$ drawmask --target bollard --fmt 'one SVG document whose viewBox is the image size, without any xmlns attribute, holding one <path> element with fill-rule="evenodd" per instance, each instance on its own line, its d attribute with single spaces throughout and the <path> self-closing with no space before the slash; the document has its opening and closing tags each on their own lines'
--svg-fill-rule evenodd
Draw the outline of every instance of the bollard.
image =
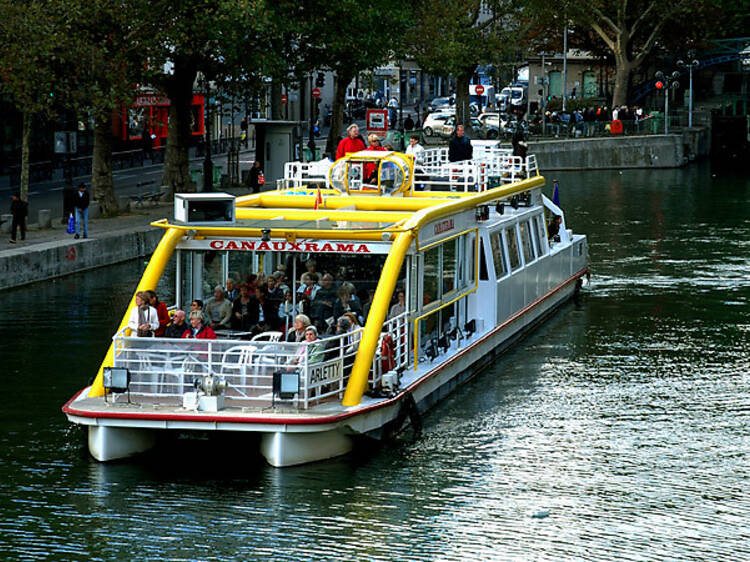
<svg viewBox="0 0 750 562">
<path fill-rule="evenodd" d="M 2 214 L 0 217 L 0 227 L 3 233 L 10 233 L 12 222 L 12 214 Z"/>
<path fill-rule="evenodd" d="M 51 228 L 51 211 L 48 209 L 40 209 L 38 212 L 38 229 L 47 229 Z"/>
</svg>

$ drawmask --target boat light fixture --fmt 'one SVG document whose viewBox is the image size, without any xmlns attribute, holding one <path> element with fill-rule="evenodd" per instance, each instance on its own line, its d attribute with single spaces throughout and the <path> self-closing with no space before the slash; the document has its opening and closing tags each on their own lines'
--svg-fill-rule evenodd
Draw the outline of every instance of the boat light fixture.
<svg viewBox="0 0 750 562">
<path fill-rule="evenodd" d="M 271 229 L 267 228 L 265 228 L 261 230 L 262 235 L 261 240 L 264 242 L 269 242 L 271 239 Z"/>
<path fill-rule="evenodd" d="M 476 332 L 476 321 L 477 320 L 473 319 L 465 323 L 464 328 L 464 332 L 469 336 L 474 333 Z"/>
<path fill-rule="evenodd" d="M 105 392 L 105 401 L 106 399 L 106 393 L 111 392 L 118 392 L 116 393 L 128 392 L 128 403 L 130 400 L 129 392 L 130 374 L 130 371 L 126 368 L 104 367 L 102 374 L 102 381 Z"/>
<path fill-rule="evenodd" d="M 272 386 L 273 395 L 278 397 L 283 400 L 293 399 L 295 395 L 299 394 L 300 378 L 299 373 L 290 372 L 277 371 L 273 373 Z"/>
<path fill-rule="evenodd" d="M 519 199 L 518 195 L 513 195 L 510 203 L 512 208 L 514 209 L 518 209 L 519 205 Z"/>
<path fill-rule="evenodd" d="M 503 215 L 504 213 L 505 204 L 502 202 L 497 202 L 496 206 L 495 207 L 496 212 L 500 215 Z"/>
</svg>

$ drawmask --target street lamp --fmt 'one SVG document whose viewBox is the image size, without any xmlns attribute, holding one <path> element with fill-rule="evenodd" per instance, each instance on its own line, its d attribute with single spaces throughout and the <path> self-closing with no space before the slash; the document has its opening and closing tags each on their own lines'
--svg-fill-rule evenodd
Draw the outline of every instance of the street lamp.
<svg viewBox="0 0 750 562">
<path fill-rule="evenodd" d="M 693 69 L 700 66 L 700 61 L 695 59 L 688 63 L 683 62 L 685 61 L 679 60 L 677 62 L 677 66 L 683 68 L 687 68 L 689 72 L 689 102 L 688 127 L 692 129 L 693 123 Z M 689 56 L 692 56 L 692 53 L 689 53 Z"/>
<path fill-rule="evenodd" d="M 671 75 L 667 76 L 662 71 L 657 71 L 655 74 L 656 82 L 655 86 L 657 90 L 663 90 L 665 94 L 665 134 L 668 134 L 669 114 L 669 89 L 678 89 L 680 75 L 679 71 L 674 71 Z"/>
</svg>

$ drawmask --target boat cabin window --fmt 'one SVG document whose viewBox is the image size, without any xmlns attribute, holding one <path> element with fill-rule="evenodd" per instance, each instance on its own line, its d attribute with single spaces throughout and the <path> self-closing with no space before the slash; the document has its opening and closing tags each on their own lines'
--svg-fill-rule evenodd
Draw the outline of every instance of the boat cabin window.
<svg viewBox="0 0 750 562">
<path fill-rule="evenodd" d="M 505 276 L 508 272 L 505 257 L 504 246 L 502 242 L 501 231 L 490 233 L 490 238 L 492 250 L 493 260 L 495 268 L 495 272 L 498 279 Z"/>
<path fill-rule="evenodd" d="M 521 240 L 521 246 L 523 250 L 524 262 L 527 264 L 531 263 L 535 258 L 534 253 L 534 248 L 533 248 L 529 230 L 529 221 L 524 221 L 519 223 L 519 228 Z"/>
<path fill-rule="evenodd" d="M 515 226 L 505 229 L 506 240 L 507 239 L 508 254 L 511 271 L 515 271 L 521 267 L 521 264 Z"/>
<path fill-rule="evenodd" d="M 543 215 L 536 215 L 532 221 L 532 230 L 539 257 L 548 254 L 548 249 L 546 231 Z"/>
<path fill-rule="evenodd" d="M 479 279 L 483 281 L 489 280 L 488 279 L 487 260 L 485 254 L 484 240 L 480 238 L 479 259 Z"/>
<path fill-rule="evenodd" d="M 422 308 L 428 308 L 432 305 L 452 300 L 471 289 L 475 287 L 475 275 L 476 245 L 474 241 L 475 233 L 464 234 L 435 245 L 425 250 L 423 256 L 422 295 Z M 486 260 L 483 268 L 486 269 Z"/>
</svg>

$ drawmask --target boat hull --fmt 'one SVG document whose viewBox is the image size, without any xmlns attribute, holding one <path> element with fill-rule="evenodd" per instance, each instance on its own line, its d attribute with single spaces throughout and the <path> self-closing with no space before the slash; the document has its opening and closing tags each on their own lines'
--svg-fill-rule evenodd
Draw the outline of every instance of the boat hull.
<svg viewBox="0 0 750 562">
<path fill-rule="evenodd" d="M 93 457 L 100 461 L 111 461 L 143 453 L 155 445 L 158 434 L 164 430 L 246 431 L 260 433 L 260 452 L 272 467 L 284 467 L 325 460 L 348 453 L 353 447 L 353 436 L 358 435 L 381 438 L 401 429 L 393 423 L 406 418 L 403 411 L 412 396 L 420 413 L 437 404 L 457 387 L 470 379 L 485 366 L 540 324 L 575 294 L 585 269 L 572 276 L 562 284 L 464 348 L 454 351 L 434 368 L 407 386 L 397 396 L 360 408 L 351 408 L 337 414 L 284 419 L 278 416 L 252 417 L 215 416 L 178 414 L 131 414 L 116 415 L 105 412 L 85 412 L 76 408 L 76 396 L 63 409 L 72 422 L 89 425 L 89 449 Z"/>
</svg>

